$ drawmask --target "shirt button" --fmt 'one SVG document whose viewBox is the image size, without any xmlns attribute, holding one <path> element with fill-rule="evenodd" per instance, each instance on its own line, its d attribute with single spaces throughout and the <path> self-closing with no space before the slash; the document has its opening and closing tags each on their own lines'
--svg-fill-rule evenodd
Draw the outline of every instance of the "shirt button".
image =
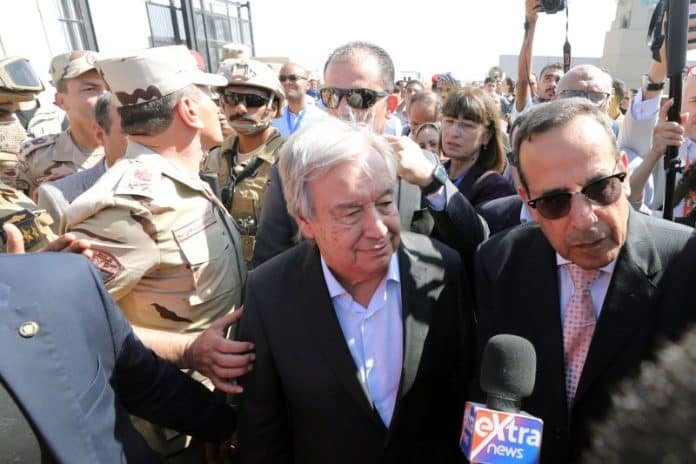
<svg viewBox="0 0 696 464">
<path fill-rule="evenodd" d="M 39 326 L 36 322 L 32 321 L 28 321 L 21 324 L 19 328 L 19 334 L 24 338 L 30 338 L 34 336 L 38 333 Z"/>
</svg>

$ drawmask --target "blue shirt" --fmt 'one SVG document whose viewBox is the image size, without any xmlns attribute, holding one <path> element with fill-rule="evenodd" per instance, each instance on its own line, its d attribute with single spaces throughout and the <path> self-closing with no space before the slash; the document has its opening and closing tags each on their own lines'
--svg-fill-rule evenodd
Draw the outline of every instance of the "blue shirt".
<svg viewBox="0 0 696 464">
<path fill-rule="evenodd" d="M 323 274 L 347 345 L 356 366 L 358 377 L 368 393 L 373 404 L 385 425 L 389 427 L 393 413 L 400 382 L 403 360 L 403 333 L 401 288 L 397 253 L 394 253 L 385 276 L 374 293 L 367 308 L 356 302 L 336 279 L 322 257 L 321 262 Z"/>
<path fill-rule="evenodd" d="M 291 135 L 302 127 L 320 118 L 327 117 L 326 113 L 311 102 L 308 102 L 301 111 L 297 114 L 292 113 L 287 105 L 283 109 L 281 115 L 272 121 L 271 125 L 279 131 L 283 137 L 287 137 Z"/>
</svg>

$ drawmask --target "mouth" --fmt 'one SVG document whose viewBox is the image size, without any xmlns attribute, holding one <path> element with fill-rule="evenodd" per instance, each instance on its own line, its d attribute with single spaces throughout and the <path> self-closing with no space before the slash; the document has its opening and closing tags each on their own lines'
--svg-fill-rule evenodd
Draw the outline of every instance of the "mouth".
<svg viewBox="0 0 696 464">
<path fill-rule="evenodd" d="M 606 237 L 601 237 L 591 241 L 586 241 L 574 244 L 571 246 L 577 249 L 584 250 L 591 250 L 599 246 L 604 242 L 605 238 Z"/>
</svg>

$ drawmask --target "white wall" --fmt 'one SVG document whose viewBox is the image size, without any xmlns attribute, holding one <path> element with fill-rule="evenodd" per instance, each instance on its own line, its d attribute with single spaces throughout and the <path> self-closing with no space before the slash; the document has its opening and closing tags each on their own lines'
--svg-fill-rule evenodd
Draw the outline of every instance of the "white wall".
<svg viewBox="0 0 696 464">
<path fill-rule="evenodd" d="M 89 0 L 93 24 L 100 53 L 108 55 L 148 48 L 150 45 L 149 40 L 150 32 L 146 8 L 144 0 Z"/>
</svg>

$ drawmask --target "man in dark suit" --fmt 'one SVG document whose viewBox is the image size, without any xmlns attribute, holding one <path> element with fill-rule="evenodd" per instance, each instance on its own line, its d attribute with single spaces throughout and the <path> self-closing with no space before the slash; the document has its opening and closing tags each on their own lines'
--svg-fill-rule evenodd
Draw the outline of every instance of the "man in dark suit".
<svg viewBox="0 0 696 464">
<path fill-rule="evenodd" d="M 634 213 L 627 199 L 626 156 L 618 150 L 609 119 L 592 103 L 582 99 L 564 99 L 534 107 L 520 127 L 516 149 L 521 185 L 518 191 L 538 224 L 523 225 L 497 235 L 481 246 L 477 254 L 476 294 L 478 299 L 479 345 L 483 347 L 490 335 L 509 333 L 525 337 L 535 345 L 537 356 L 537 378 L 533 394 L 523 401 L 523 409 L 545 421 L 541 463 L 574 462 L 587 444 L 589 421 L 601 419 L 609 407 L 612 387 L 620 380 L 637 372 L 642 360 L 650 355 L 656 330 L 660 330 L 654 321 L 656 289 L 665 268 L 682 249 L 691 232 L 687 227 Z"/>
<path fill-rule="evenodd" d="M 145 463 L 164 462 L 164 458 L 154 452 L 132 426 L 128 413 L 209 441 L 220 442 L 230 437 L 237 422 L 233 411 L 204 387 L 186 376 L 143 346 L 105 289 L 95 268 L 83 257 L 70 254 L 36 253 L 27 255 L 0 255 L 0 416 L 3 420 L 0 447 L 2 458 L 15 462 L 118 462 Z M 33 279 L 25 279 L 29 272 Z"/>
<path fill-rule="evenodd" d="M 401 233 L 395 198 L 396 165 L 390 146 L 372 131 L 331 118 L 302 130 L 287 142 L 279 165 L 289 209 L 307 240 L 258 267 L 249 277 L 239 338 L 253 342 L 256 348 L 256 367 L 240 380 L 245 391 L 240 413 L 239 445 L 242 463 L 297 463 L 310 464 L 462 462 L 463 456 L 458 447 L 465 392 L 472 371 L 474 346 L 472 301 L 457 252 L 421 234 Z"/>
<path fill-rule="evenodd" d="M 422 151 L 414 141 L 406 137 L 386 136 L 397 154 L 398 172 L 401 179 L 396 195 L 402 229 L 424 234 L 438 239 L 458 250 L 463 257 L 465 266 L 471 271 L 473 267 L 473 254 L 478 244 L 487 237 L 487 228 L 472 206 L 449 180 L 445 171 L 432 153 Z M 387 117 L 386 94 L 394 85 L 394 66 L 390 57 L 381 47 L 363 42 L 353 42 L 337 48 L 327 60 L 324 71 L 325 85 L 320 94 L 331 115 L 347 121 L 358 121 L 367 123 L 379 134 L 383 133 Z M 280 179 L 275 168 L 271 174 L 260 217 L 252 263 L 254 267 L 294 245 L 298 228 L 288 213 Z"/>
</svg>

